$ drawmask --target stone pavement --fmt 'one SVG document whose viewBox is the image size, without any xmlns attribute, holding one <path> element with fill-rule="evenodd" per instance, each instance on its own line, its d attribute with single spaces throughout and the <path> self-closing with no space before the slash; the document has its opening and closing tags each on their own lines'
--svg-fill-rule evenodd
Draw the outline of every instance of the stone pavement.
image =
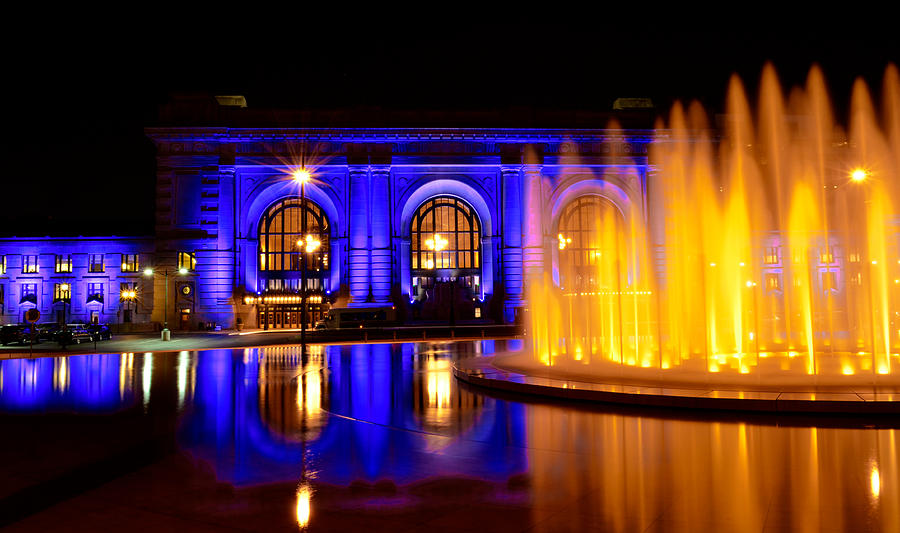
<svg viewBox="0 0 900 533">
<path fill-rule="evenodd" d="M 90 343 L 72 344 L 63 349 L 55 342 L 36 343 L 32 352 L 27 344 L 23 346 L 13 345 L 0 347 L 0 360 L 7 359 L 98 353 L 154 352 L 249 347 L 299 343 L 300 330 L 266 330 L 252 329 L 243 331 L 199 332 L 182 332 L 172 330 L 171 341 L 161 341 L 160 332 L 114 335 L 112 339 Z M 515 336 L 519 331 L 515 326 L 489 325 L 468 325 L 452 327 L 442 326 L 410 326 L 361 330 L 341 330 L 307 331 L 307 343 L 348 343 L 491 338 Z"/>
</svg>

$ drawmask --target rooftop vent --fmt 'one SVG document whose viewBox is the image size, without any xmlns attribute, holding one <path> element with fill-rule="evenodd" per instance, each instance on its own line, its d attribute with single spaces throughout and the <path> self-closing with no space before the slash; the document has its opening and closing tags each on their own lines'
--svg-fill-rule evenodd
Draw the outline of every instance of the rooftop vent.
<svg viewBox="0 0 900 533">
<path fill-rule="evenodd" d="M 220 106 L 247 108 L 247 103 L 245 97 L 241 95 L 218 95 L 214 97 Z"/>
<path fill-rule="evenodd" d="M 613 104 L 613 110 L 647 109 L 651 109 L 655 106 L 650 98 L 617 98 Z"/>
</svg>

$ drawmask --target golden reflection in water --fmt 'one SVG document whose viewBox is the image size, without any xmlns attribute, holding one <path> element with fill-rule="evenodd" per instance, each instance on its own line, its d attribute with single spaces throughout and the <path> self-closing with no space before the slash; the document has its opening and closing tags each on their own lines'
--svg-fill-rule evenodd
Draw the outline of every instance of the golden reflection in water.
<svg viewBox="0 0 900 533">
<path fill-rule="evenodd" d="M 872 495 L 875 500 L 879 498 L 881 490 L 880 476 L 877 464 L 873 464 L 871 468 L 870 479 L 870 486 Z"/>
<path fill-rule="evenodd" d="M 134 353 L 122 353 L 120 358 L 119 381 L 120 399 L 124 400 L 125 395 L 132 382 L 133 374 L 133 363 Z"/>
<path fill-rule="evenodd" d="M 145 409 L 149 406 L 152 379 L 153 365 L 153 353 L 148 352 L 144 354 L 144 360 L 142 370 L 142 380 L 143 402 Z"/>
<path fill-rule="evenodd" d="M 64 393 L 68 387 L 68 357 L 61 357 L 56 359 L 54 382 L 54 386 L 55 390 L 61 393 Z"/>
<path fill-rule="evenodd" d="M 450 362 L 446 359 L 433 359 L 429 358 L 426 362 L 426 388 L 428 399 L 428 407 L 434 408 L 438 409 L 438 417 L 440 418 L 441 410 L 450 408 L 450 383 L 451 379 Z"/>
<path fill-rule="evenodd" d="M 324 346 L 320 345 L 307 346 L 305 358 L 300 346 L 284 346 L 266 347 L 244 351 L 244 360 L 249 363 L 258 362 L 257 379 L 259 390 L 259 406 L 261 417 L 269 428 L 292 438 L 313 438 L 322 427 L 325 421 L 320 417 L 323 406 L 323 400 L 328 398 L 327 390 L 328 381 L 325 377 L 327 365 L 327 355 Z"/>
<path fill-rule="evenodd" d="M 788 427 L 744 423 L 673 420 L 570 411 L 553 406 L 529 406 L 527 413 L 527 445 L 532 487 L 534 521 L 540 531 L 577 530 L 588 520 L 604 531 L 641 531 L 653 524 L 657 530 L 758 532 L 768 528 L 804 532 L 830 528 L 836 531 L 874 530 L 900 531 L 900 493 L 895 489 L 898 472 L 894 430 Z"/>
<path fill-rule="evenodd" d="M 191 397 L 193 394 L 195 375 L 192 371 L 190 353 L 187 351 L 180 351 L 178 357 L 177 368 L 178 408 L 183 408 L 185 401 L 186 393 L 188 389 L 188 378 L 190 373 L 191 383 L 190 382 Z"/>
<path fill-rule="evenodd" d="M 311 490 L 308 484 L 304 483 L 298 487 L 296 495 L 296 518 L 299 529 L 303 529 L 307 527 L 309 522 L 311 512 L 311 508 L 310 504 L 311 500 Z"/>
</svg>

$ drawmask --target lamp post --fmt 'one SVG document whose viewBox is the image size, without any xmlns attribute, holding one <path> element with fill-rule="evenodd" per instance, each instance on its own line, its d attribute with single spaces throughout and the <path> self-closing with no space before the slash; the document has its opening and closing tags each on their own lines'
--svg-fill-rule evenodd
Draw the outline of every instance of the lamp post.
<svg viewBox="0 0 900 533">
<path fill-rule="evenodd" d="M 169 269 L 164 269 L 163 272 L 165 283 L 164 312 L 164 326 L 161 335 L 161 340 L 166 341 L 171 340 L 171 334 L 167 327 L 168 305 L 168 277 L 170 272 Z M 145 276 L 152 277 L 155 273 L 152 268 L 146 268 L 143 272 Z M 188 270 L 185 268 L 180 268 L 172 273 L 176 272 L 181 275 L 187 274 Z"/>
<path fill-rule="evenodd" d="M 301 261 L 300 265 L 301 273 L 301 321 L 300 326 L 301 330 L 300 339 L 302 350 L 305 350 L 305 340 L 307 301 L 306 274 L 306 256 L 308 246 L 305 246 L 306 233 L 307 229 L 306 221 L 307 217 L 306 208 L 305 185 L 311 178 L 310 172 L 303 168 L 293 172 L 293 179 L 300 184 L 301 198 L 301 240 L 297 242 L 301 248 Z"/>
<path fill-rule="evenodd" d="M 129 289 L 123 289 L 120 294 L 120 298 L 125 304 L 125 312 L 123 315 L 123 323 L 130 323 L 132 318 L 130 313 L 133 308 L 133 303 L 136 297 L 136 291 Z"/>
</svg>

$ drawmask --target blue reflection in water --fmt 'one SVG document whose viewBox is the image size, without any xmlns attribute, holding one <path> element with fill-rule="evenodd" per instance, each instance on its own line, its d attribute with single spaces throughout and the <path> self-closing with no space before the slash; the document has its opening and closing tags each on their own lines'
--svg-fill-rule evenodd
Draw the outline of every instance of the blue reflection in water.
<svg viewBox="0 0 900 533">
<path fill-rule="evenodd" d="M 197 392 L 192 408 L 182 421 L 181 445 L 212 464 L 220 479 L 242 484 L 311 477 L 330 483 L 347 484 L 355 480 L 373 481 L 386 478 L 402 484 L 433 476 L 464 475 L 502 479 L 526 469 L 524 407 L 458 390 L 447 365 L 446 379 L 453 384 L 451 404 L 445 415 L 449 420 L 446 431 L 433 431 L 423 424 L 423 412 L 430 408 L 421 365 L 423 358 L 414 344 L 381 345 L 329 346 L 311 354 L 305 366 L 296 352 L 285 353 L 286 348 L 247 350 L 243 357 L 226 350 L 200 353 Z M 437 357 L 448 360 L 452 354 L 447 352 Z"/>
<path fill-rule="evenodd" d="M 329 483 L 345 485 L 355 480 L 391 479 L 400 484 L 435 476 L 476 476 L 499 480 L 526 470 L 524 406 L 496 400 L 458 388 L 449 366 L 451 358 L 493 353 L 494 341 L 475 343 L 437 344 L 389 344 L 313 347 L 304 361 L 297 346 L 152 354 L 112 354 L 0 361 L 0 412 L 35 413 L 66 411 L 74 413 L 104 413 L 143 404 L 145 414 L 178 417 L 178 444 L 212 465 L 219 479 L 241 484 L 314 478 Z"/>
<path fill-rule="evenodd" d="M 94 412 L 108 412 L 131 406 L 134 402 L 134 375 L 132 354 L 98 354 L 55 358 L 15 359 L 0 361 L 0 411 L 27 413 L 59 411 Z"/>
</svg>

